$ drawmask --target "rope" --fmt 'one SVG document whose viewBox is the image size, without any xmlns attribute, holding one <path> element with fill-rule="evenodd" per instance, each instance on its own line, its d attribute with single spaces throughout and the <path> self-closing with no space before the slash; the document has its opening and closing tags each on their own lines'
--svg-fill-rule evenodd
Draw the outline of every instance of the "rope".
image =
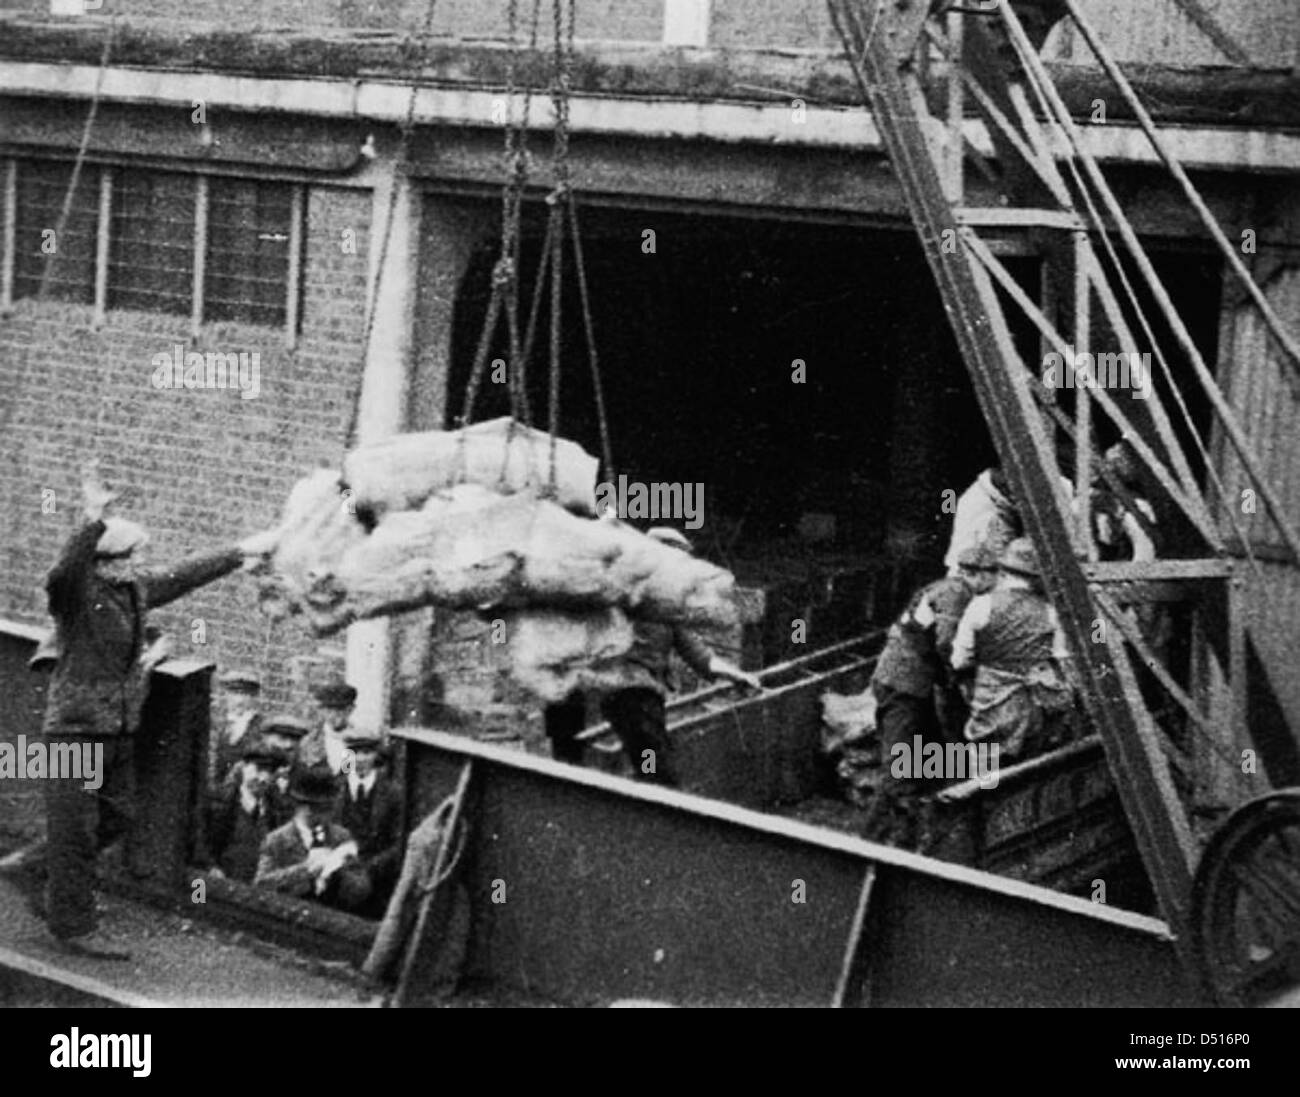
<svg viewBox="0 0 1300 1097">
<path fill-rule="evenodd" d="M 419 87 L 416 74 L 408 73 L 410 83 L 408 100 L 403 120 L 400 124 L 401 136 L 397 168 L 390 185 L 384 229 L 374 278 L 368 298 L 361 348 L 361 367 L 356 384 L 345 437 L 345 448 L 352 448 L 356 441 L 367 358 L 374 327 L 379 294 L 386 268 L 397 203 L 399 174 L 409 166 L 409 154 Z M 428 0 L 420 36 L 422 43 L 429 38 L 438 0 Z"/>
<path fill-rule="evenodd" d="M 518 0 L 510 0 L 508 7 L 508 29 L 511 45 L 506 76 L 507 115 L 504 142 L 504 156 L 509 174 L 502 196 L 502 231 L 500 252 L 493 269 L 491 294 L 467 385 L 462 414 L 458 426 L 462 428 L 458 443 L 458 478 L 462 483 L 468 476 L 467 440 L 463 430 L 472 420 L 475 404 L 502 309 L 506 309 L 509 343 L 507 367 L 507 382 L 512 414 L 506 442 L 501 476 L 504 481 L 517 418 L 532 419 L 524 389 L 517 319 L 517 281 L 520 262 L 520 229 L 523 194 L 528 180 L 527 135 L 532 95 L 531 83 L 525 83 L 523 110 L 517 122 L 514 117 L 514 100 L 517 86 L 518 52 Z M 536 51 L 540 0 L 533 1 L 529 49 Z"/>
</svg>

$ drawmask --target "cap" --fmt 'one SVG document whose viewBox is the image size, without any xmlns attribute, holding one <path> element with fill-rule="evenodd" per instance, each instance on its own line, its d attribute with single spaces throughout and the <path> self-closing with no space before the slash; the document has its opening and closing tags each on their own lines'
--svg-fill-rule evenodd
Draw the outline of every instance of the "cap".
<svg viewBox="0 0 1300 1097">
<path fill-rule="evenodd" d="M 259 736 L 247 738 L 240 753 L 241 760 L 263 763 L 274 768 L 290 761 L 291 753 L 281 748 L 275 747 L 266 742 Z"/>
<path fill-rule="evenodd" d="M 350 707 L 355 703 L 357 692 L 353 686 L 341 680 L 333 680 L 322 683 L 313 689 L 313 695 L 319 704 L 327 708 L 341 709 Z"/>
<path fill-rule="evenodd" d="M 96 556 L 102 558 L 125 557 L 148 540 L 148 534 L 144 527 L 130 520 L 111 516 L 104 521 L 105 528 L 96 545 Z"/>
<path fill-rule="evenodd" d="M 218 682 L 221 687 L 228 692 L 246 694 L 258 694 L 261 690 L 261 683 L 259 678 L 253 671 L 246 669 L 232 669 L 219 676 Z"/>
<path fill-rule="evenodd" d="M 262 724 L 262 735 L 273 734 L 299 739 L 309 734 L 312 730 L 311 723 L 295 716 L 282 714 L 265 719 Z"/>
<path fill-rule="evenodd" d="M 319 804 L 331 803 L 337 794 L 338 786 L 334 773 L 327 764 L 316 763 L 309 765 L 296 764 L 290 773 L 288 794 L 294 800 L 300 803 Z"/>
<path fill-rule="evenodd" d="M 987 544 L 977 544 L 961 550 L 957 557 L 957 563 L 959 567 L 972 570 L 993 571 L 998 569 L 998 560 Z"/>
<path fill-rule="evenodd" d="M 383 738 L 379 731 L 369 727 L 349 725 L 343 732 L 343 740 L 345 747 L 353 749 L 370 749 L 377 750 L 382 746 Z"/>
<path fill-rule="evenodd" d="M 671 527 L 653 527 L 646 532 L 648 536 L 662 543 L 674 546 L 689 552 L 693 551 L 693 544 L 686 536 L 679 531 Z"/>
<path fill-rule="evenodd" d="M 999 567 L 1003 570 L 1035 578 L 1041 578 L 1041 571 L 1035 546 L 1030 539 L 1021 537 L 1011 541 L 1007 546 L 998 562 Z"/>
</svg>

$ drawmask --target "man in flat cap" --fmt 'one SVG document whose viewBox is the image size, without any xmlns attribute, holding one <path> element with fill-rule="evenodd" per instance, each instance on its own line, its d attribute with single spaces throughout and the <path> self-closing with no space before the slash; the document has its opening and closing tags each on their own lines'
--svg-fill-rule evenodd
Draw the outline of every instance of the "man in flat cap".
<svg viewBox="0 0 1300 1097">
<path fill-rule="evenodd" d="M 261 846 L 268 833 L 283 823 L 274 817 L 271 795 L 276 770 L 289 761 L 289 752 L 271 746 L 255 734 L 241 740 L 239 783 L 222 790 L 222 794 L 210 805 L 205 824 L 205 848 L 197 860 L 213 874 L 251 883 L 255 875 Z"/>
<path fill-rule="evenodd" d="M 256 674 L 246 669 L 233 669 L 218 676 L 219 696 L 221 708 L 220 721 L 213 729 L 210 755 L 209 784 L 215 787 L 239 760 L 242 741 L 249 736 L 256 736 L 260 725 L 260 704 L 261 682 Z"/>
<path fill-rule="evenodd" d="M 1017 538 L 1008 544 L 997 561 L 1000 573 L 995 590 L 972 598 L 959 622 L 950 660 L 970 698 L 970 715 L 964 729 L 965 740 L 999 745 L 1002 756 L 1017 760 L 1044 747 L 1045 739 L 1074 704 L 1069 650 L 1055 609 L 1047 597 L 1035 544 L 1027 538 Z"/>
<path fill-rule="evenodd" d="M 267 795 L 271 810 L 272 829 L 281 826 L 293 817 L 293 803 L 288 794 L 290 775 L 293 763 L 297 759 L 302 741 L 311 731 L 311 725 L 301 717 L 285 714 L 267 717 L 261 725 L 261 741 L 282 757 L 276 769 Z"/>
<path fill-rule="evenodd" d="M 383 741 L 377 730 L 354 723 L 346 729 L 344 736 L 346 749 L 334 818 L 357 840 L 360 860 L 369 875 L 373 890 L 370 901 L 364 913 L 381 917 L 400 871 L 402 852 L 402 798 L 395 784 L 379 764 Z"/>
<path fill-rule="evenodd" d="M 261 846 L 254 883 L 293 897 L 308 898 L 354 912 L 364 907 L 372 891 L 368 875 L 359 861 L 359 846 L 347 830 L 331 820 L 338 793 L 337 778 L 323 762 L 307 765 L 297 762 L 290 777 L 290 796 L 295 804 L 293 820 L 267 835 Z"/>
<path fill-rule="evenodd" d="M 50 610 L 59 634 L 59 656 L 51 674 L 43 732 L 48 747 L 80 752 L 84 746 L 103 749 L 102 785 L 90 790 L 77 778 L 48 779 L 45 784 L 49 854 L 45 906 L 49 927 L 59 946 L 78 954 L 99 958 L 124 959 L 127 953 L 97 928 L 93 887 L 97 852 L 126 834 L 132 817 L 134 785 L 132 742 L 148 688 L 148 670 L 141 657 L 146 654 L 147 612 L 234 571 L 243 561 L 268 555 L 278 543 L 278 530 L 251 535 L 242 542 L 184 559 L 172 567 L 144 568 L 142 559 L 147 533 L 138 523 L 104 514 L 116 497 L 105 488 L 92 465 L 85 472 L 82 488 L 86 519 L 66 543 L 46 582 Z"/>
<path fill-rule="evenodd" d="M 316 726 L 300 746 L 300 758 L 309 765 L 323 760 L 335 775 L 342 773 L 347 750 L 344 736 L 354 709 L 357 693 L 355 688 L 339 677 L 333 677 L 317 685 L 312 691 L 315 707 Z"/>
</svg>

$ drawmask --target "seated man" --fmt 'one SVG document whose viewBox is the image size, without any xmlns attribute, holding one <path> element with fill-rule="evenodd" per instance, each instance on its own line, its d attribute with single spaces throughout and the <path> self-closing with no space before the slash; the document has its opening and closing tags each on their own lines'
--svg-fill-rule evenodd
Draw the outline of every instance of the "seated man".
<svg viewBox="0 0 1300 1097">
<path fill-rule="evenodd" d="M 1066 669 L 1069 652 L 1055 610 L 1045 595 L 1035 545 L 1026 538 L 1018 538 L 1009 544 L 999 560 L 1000 575 L 995 591 L 974 597 L 960 620 L 952 651 L 952 667 L 960 674 L 973 675 L 973 684 L 966 678 L 971 713 L 964 730 L 965 739 L 974 742 L 989 740 L 1000 745 L 1003 756 L 1013 759 L 1041 748 L 1046 717 L 1063 714 L 1071 707 L 1073 696 Z"/>
<path fill-rule="evenodd" d="M 370 897 L 371 887 L 368 876 L 358 860 L 358 846 L 347 830 L 330 820 L 338 792 L 335 777 L 325 763 L 310 766 L 296 764 L 290 778 L 289 795 L 295 803 L 294 816 L 290 822 L 268 834 L 261 845 L 254 883 L 298 898 L 310 898 L 347 910 L 358 911 Z"/>
<path fill-rule="evenodd" d="M 267 835 L 275 826 L 269 795 L 273 787 L 273 774 L 287 756 L 257 738 L 244 738 L 237 784 L 227 784 L 209 808 L 205 829 L 205 848 L 198 858 L 215 875 L 251 883 L 257 870 L 260 848 Z"/>
<path fill-rule="evenodd" d="M 401 868 L 402 848 L 402 797 L 391 779 L 378 765 L 382 742 L 379 732 L 353 725 L 344 733 L 347 752 L 344 759 L 335 814 L 339 822 L 356 840 L 361 864 L 369 875 L 372 887 L 371 899 L 366 912 L 377 917 L 382 915 Z"/>
</svg>

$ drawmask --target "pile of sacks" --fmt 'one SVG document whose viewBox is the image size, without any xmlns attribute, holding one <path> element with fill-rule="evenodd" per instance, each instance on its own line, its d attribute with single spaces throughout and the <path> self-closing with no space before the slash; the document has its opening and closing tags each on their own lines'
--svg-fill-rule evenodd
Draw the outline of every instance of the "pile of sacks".
<svg viewBox="0 0 1300 1097">
<path fill-rule="evenodd" d="M 695 558 L 619 522 L 595 517 L 596 460 L 574 443 L 557 439 L 555 491 L 550 499 L 541 497 L 550 480 L 550 436 L 502 418 L 455 431 L 404 435 L 348 453 L 341 473 L 320 469 L 295 484 L 285 507 L 280 545 L 272 561 L 274 576 L 263 584 L 263 605 L 271 612 L 301 613 L 317 635 L 328 635 L 355 621 L 432 605 L 504 620 L 513 678 L 545 700 L 558 700 L 574 688 L 609 688 L 619 683 L 623 658 L 632 644 L 635 618 L 706 628 L 735 625 L 734 579 L 730 572 Z"/>
</svg>

